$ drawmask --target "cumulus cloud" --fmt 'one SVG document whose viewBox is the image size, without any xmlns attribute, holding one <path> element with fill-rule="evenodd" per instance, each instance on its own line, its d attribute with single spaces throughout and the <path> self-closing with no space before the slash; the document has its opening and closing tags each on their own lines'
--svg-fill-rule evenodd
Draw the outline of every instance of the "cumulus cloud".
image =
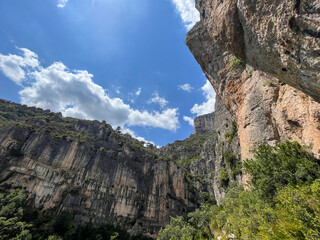
<svg viewBox="0 0 320 240">
<path fill-rule="evenodd" d="M 68 1 L 69 0 L 58 0 L 58 2 L 57 7 L 62 8 L 64 8 L 66 5 Z"/>
<path fill-rule="evenodd" d="M 206 101 L 201 104 L 196 104 L 192 107 L 191 112 L 192 113 L 197 115 L 197 116 L 213 112 L 214 110 L 215 100 L 216 94 L 212 86 L 208 80 L 207 80 L 204 86 L 201 88 L 206 99 Z"/>
<path fill-rule="evenodd" d="M 177 88 L 187 92 L 191 92 L 191 89 L 192 91 L 193 87 L 191 87 L 191 85 L 187 83 L 185 84 L 177 86 L 179 87 Z"/>
<path fill-rule="evenodd" d="M 195 7 L 195 0 L 172 0 L 173 4 L 175 5 L 176 9 L 185 25 L 186 29 L 189 31 L 195 24 L 197 22 L 200 20 L 200 15 L 198 11 Z"/>
<path fill-rule="evenodd" d="M 132 137 L 137 139 L 137 140 L 145 142 L 146 146 L 147 144 L 151 144 L 155 145 L 155 143 L 151 141 L 149 141 L 142 137 L 137 136 L 135 133 L 135 132 L 128 128 L 122 128 L 121 132 L 127 134 L 128 134 Z"/>
<path fill-rule="evenodd" d="M 35 68 L 39 66 L 38 57 L 35 53 L 25 48 L 18 48 L 19 50 L 23 52 L 23 57 L 9 54 L 10 55 L 4 55 L 0 53 L 0 69 L 5 76 L 15 82 L 16 84 L 21 85 L 22 83 L 26 78 L 26 72 L 28 72 L 30 67 L 31 68 Z"/>
<path fill-rule="evenodd" d="M 139 88 L 135 93 L 136 96 L 139 96 L 141 93 L 141 88 Z"/>
<path fill-rule="evenodd" d="M 160 95 L 156 92 L 152 95 L 154 96 L 150 99 L 149 99 L 148 103 L 154 103 L 159 104 L 161 108 L 164 108 L 168 103 L 168 102 L 165 98 L 158 96 Z"/>
<path fill-rule="evenodd" d="M 179 127 L 178 114 L 178 109 L 166 109 L 161 112 L 157 112 L 141 111 L 134 109 L 129 105 L 124 103 L 122 99 L 110 97 L 102 87 L 93 82 L 93 75 L 84 70 L 70 70 L 62 62 L 56 62 L 46 68 L 41 67 L 37 59 L 37 55 L 29 50 L 24 50 L 24 56 L 10 55 L 6 56 L 2 55 L 0 57 L 9 57 L 16 60 L 13 65 L 1 64 L 1 69 L 7 77 L 17 83 L 21 83 L 23 88 L 19 93 L 21 98 L 21 102 L 30 106 L 35 106 L 61 113 L 65 116 L 75 117 L 85 119 L 90 119 L 105 120 L 114 127 L 119 126 L 143 126 L 156 127 L 174 131 Z M 24 85 L 25 73 L 22 66 L 29 66 L 34 68 L 28 73 L 29 79 L 28 83 Z M 18 78 L 11 74 L 7 74 L 14 69 L 20 70 Z"/>
<path fill-rule="evenodd" d="M 189 125 L 193 127 L 194 125 L 194 119 L 190 117 L 186 116 L 183 116 L 183 120 L 189 123 Z"/>
<path fill-rule="evenodd" d="M 132 110 L 130 113 L 129 117 L 128 126 L 138 125 L 139 126 L 151 126 L 166 129 L 173 131 L 176 131 L 177 128 L 179 128 L 179 123 L 177 115 L 178 115 L 178 108 L 168 108 L 170 109 L 163 110 L 161 113 L 156 111 L 151 114 L 149 112 L 145 111 L 142 112 L 137 110 Z"/>
</svg>

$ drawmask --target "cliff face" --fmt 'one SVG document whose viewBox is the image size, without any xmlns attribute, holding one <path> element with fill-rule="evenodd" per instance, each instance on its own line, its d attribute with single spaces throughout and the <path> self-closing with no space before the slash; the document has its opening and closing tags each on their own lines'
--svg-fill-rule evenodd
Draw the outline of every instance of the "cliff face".
<svg viewBox="0 0 320 240">
<path fill-rule="evenodd" d="M 215 104 L 215 117 L 214 128 L 218 136 L 217 141 L 215 145 L 215 156 L 214 183 L 213 187 L 217 203 L 219 206 L 226 193 L 226 188 L 233 182 L 238 182 L 239 184 L 242 180 L 241 161 L 241 156 L 240 141 L 237 133 L 238 131 L 235 121 L 236 121 L 234 117 L 226 107 L 222 100 L 217 96 Z M 225 177 L 223 175 L 226 173 Z"/>
<path fill-rule="evenodd" d="M 227 187 L 233 182 L 241 182 L 242 174 L 240 167 L 241 157 L 240 145 L 234 118 L 218 96 L 215 105 L 215 113 L 205 115 L 197 117 L 194 122 L 195 134 L 184 140 L 175 142 L 160 149 L 160 153 L 174 161 L 187 172 L 187 176 L 200 196 L 202 201 L 206 201 L 213 196 L 219 205 L 225 194 Z"/>
<path fill-rule="evenodd" d="M 222 51 L 227 51 L 234 54 L 240 59 L 246 62 L 251 66 L 292 86 L 311 96 L 320 102 L 320 53 L 320 5 L 319 1 L 311 0 L 280 0 L 276 1 L 264 0 L 239 1 L 229 0 L 197 0 L 196 5 L 201 15 L 201 21 L 213 43 L 219 47 Z"/>
<path fill-rule="evenodd" d="M 214 113 L 210 113 L 208 114 L 202 115 L 195 118 L 194 121 L 194 133 L 197 134 L 202 134 L 212 132 L 214 131 Z"/>
<path fill-rule="evenodd" d="M 159 160 L 152 146 L 146 148 L 137 140 L 115 131 L 104 122 L 79 120 L 71 118 L 62 118 L 60 114 L 56 114 L 34 108 L 30 108 L 0 100 L 0 188 L 23 187 L 29 194 L 29 199 L 33 199 L 35 207 L 42 210 L 53 209 L 57 212 L 64 210 L 72 212 L 75 220 L 79 222 L 109 223 L 123 227 L 135 234 L 148 233 L 152 236 L 158 232 L 160 228 L 166 224 L 171 216 L 184 215 L 199 204 L 198 197 L 191 185 L 186 179 L 184 170 L 178 167 L 175 162 Z"/>
<path fill-rule="evenodd" d="M 320 61 L 318 31 L 319 4 L 314 1 L 230 1 L 226 0 L 222 1 L 199 0 L 195 2 L 201 14 L 201 20 L 188 34 L 185 41 L 224 104 L 229 109 L 236 121 L 241 148 L 242 160 L 251 156 L 250 150 L 262 141 L 273 144 L 283 140 L 295 140 L 304 145 L 311 145 L 315 155 L 320 158 L 320 104 L 313 100 L 319 100 Z M 313 99 L 295 88 L 300 89 L 314 98 Z M 290 22 L 296 24 L 294 28 L 290 28 Z"/>
</svg>

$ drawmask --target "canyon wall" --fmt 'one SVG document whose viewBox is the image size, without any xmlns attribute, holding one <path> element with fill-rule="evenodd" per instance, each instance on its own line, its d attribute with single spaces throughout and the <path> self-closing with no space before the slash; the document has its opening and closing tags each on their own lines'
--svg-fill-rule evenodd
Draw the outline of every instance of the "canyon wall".
<svg viewBox="0 0 320 240">
<path fill-rule="evenodd" d="M 65 210 L 70 211 L 77 222 L 98 224 L 107 223 L 120 226 L 135 235 L 144 234 L 155 237 L 161 227 L 167 224 L 171 216 L 184 215 L 199 205 L 199 199 L 198 194 L 187 180 L 184 171 L 173 161 L 167 161 L 159 159 L 153 146 L 144 147 L 142 143 L 128 135 L 113 130 L 110 125 L 104 122 L 79 120 L 71 118 L 62 118 L 61 115 L 35 108 L 31 108 L 1 100 L 0 105 L 0 189 L 22 188 L 28 193 L 29 199 L 38 210 L 52 209 L 57 213 Z"/>
<path fill-rule="evenodd" d="M 214 196 L 214 201 L 218 204 L 220 204 L 225 195 L 227 187 L 234 182 L 241 182 L 242 177 L 241 166 L 241 154 L 239 138 L 237 134 L 237 129 L 234 116 L 233 116 L 218 96 L 215 103 L 215 112 L 197 117 L 194 122 L 195 134 L 184 140 L 180 140 L 165 146 L 160 149 L 161 154 L 168 157 L 186 171 L 188 177 L 193 184 L 201 199 L 201 202 L 206 202 L 208 197 Z"/>
<path fill-rule="evenodd" d="M 194 133 L 196 134 L 200 134 L 209 133 L 214 131 L 214 113 L 210 113 L 205 115 L 197 116 L 194 120 Z"/>
<path fill-rule="evenodd" d="M 201 18 L 201 22 L 213 44 L 219 47 L 223 53 L 226 51 L 233 54 L 238 58 L 247 63 L 255 69 L 277 78 L 279 80 L 307 94 L 320 102 L 320 21 L 320 2 L 317 0 L 252 0 L 248 1 L 240 0 L 196 0 L 196 6 L 200 13 Z"/>
<path fill-rule="evenodd" d="M 316 157 L 320 157 L 320 104 L 318 103 L 320 94 L 320 67 L 320 43 L 318 34 L 319 2 L 311 1 L 232 1 L 226 0 L 222 1 L 198 0 L 196 4 L 202 18 L 188 34 L 186 40 L 187 45 L 202 68 L 206 76 L 225 105 L 235 118 L 240 142 L 242 159 L 252 157 L 251 150 L 260 142 L 266 142 L 273 145 L 280 141 L 286 140 L 297 141 L 303 145 L 310 146 Z M 290 29 L 290 21 L 297 25 Z M 290 49 L 289 55 L 285 49 Z"/>
</svg>

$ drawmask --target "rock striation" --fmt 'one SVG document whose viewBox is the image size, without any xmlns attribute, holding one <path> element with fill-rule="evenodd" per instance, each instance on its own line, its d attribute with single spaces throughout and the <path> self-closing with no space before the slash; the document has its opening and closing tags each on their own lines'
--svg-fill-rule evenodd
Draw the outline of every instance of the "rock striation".
<svg viewBox="0 0 320 240">
<path fill-rule="evenodd" d="M 234 116 L 233 116 L 219 97 L 217 96 L 215 106 L 215 113 L 199 116 L 195 122 L 195 134 L 184 140 L 176 141 L 161 148 L 160 151 L 161 155 L 167 156 L 185 170 L 187 177 L 193 185 L 195 189 L 199 194 L 203 203 L 210 199 L 212 204 L 212 196 L 214 196 L 214 201 L 219 205 L 224 197 L 228 186 L 233 182 L 241 182 L 242 176 L 241 167 L 241 152 L 239 139 L 237 133 L 237 129 Z"/>
<path fill-rule="evenodd" d="M 214 113 L 210 113 L 208 114 L 202 115 L 195 118 L 194 121 L 194 133 L 197 134 L 202 134 L 209 133 L 214 131 Z"/>
<path fill-rule="evenodd" d="M 201 22 L 213 44 L 217 46 L 223 52 L 227 51 L 248 64 L 255 69 L 268 74 L 289 85 L 305 93 L 320 102 L 320 40 L 320 2 L 313 0 L 281 0 L 275 1 L 257 0 L 245 1 L 223 0 L 196 0 L 196 6 L 200 13 L 201 17 Z"/>
<path fill-rule="evenodd" d="M 187 35 L 186 43 L 224 104 L 234 117 L 238 130 L 242 159 L 250 158 L 252 149 L 260 142 L 265 142 L 272 144 L 285 140 L 297 141 L 303 145 L 310 146 L 316 157 L 320 157 L 320 110 L 319 97 L 320 63 L 319 46 L 320 42 L 318 36 L 319 5 L 317 1 L 264 1 L 260 0 L 246 1 L 236 1 L 226 0 L 222 1 L 198 0 L 196 4 L 202 18 Z M 215 117 L 219 116 L 215 112 Z"/>
<path fill-rule="evenodd" d="M 70 211 L 77 222 L 98 224 L 107 223 L 120 226 L 135 235 L 144 234 L 155 237 L 159 230 L 168 223 L 170 216 L 186 215 L 188 211 L 193 209 L 199 205 L 199 197 L 192 186 L 185 177 L 185 171 L 173 161 L 161 160 L 152 145 L 146 147 L 139 141 L 112 129 L 112 127 L 104 122 L 82 120 L 71 118 L 62 118 L 61 114 L 53 113 L 39 109 L 0 100 L 0 188 L 23 188 L 29 193 L 29 199 L 37 209 L 43 210 L 50 209 L 57 213 L 65 210 Z"/>
</svg>

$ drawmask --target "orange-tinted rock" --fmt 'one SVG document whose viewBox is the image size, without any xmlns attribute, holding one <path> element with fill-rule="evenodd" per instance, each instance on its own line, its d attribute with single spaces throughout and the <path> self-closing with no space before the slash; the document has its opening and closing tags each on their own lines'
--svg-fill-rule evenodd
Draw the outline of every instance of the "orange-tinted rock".
<svg viewBox="0 0 320 240">
<path fill-rule="evenodd" d="M 281 82 L 276 78 L 268 73 L 257 70 L 236 58 L 230 53 L 232 50 L 232 36 L 223 36 L 223 33 L 213 32 L 218 30 L 224 24 L 216 26 L 214 21 L 220 16 L 222 22 L 224 19 L 225 10 L 222 4 L 220 10 L 217 5 L 219 1 L 198 1 L 198 6 L 208 11 L 223 11 L 211 18 L 212 14 L 203 19 L 188 33 L 186 42 L 191 51 L 198 62 L 220 98 L 232 114 L 237 123 L 241 149 L 241 157 L 244 159 L 252 157 L 251 150 L 256 147 L 259 142 L 266 142 L 273 145 L 280 141 L 289 140 L 293 140 L 297 141 L 301 144 L 307 146 L 311 145 L 311 150 L 316 157 L 320 157 L 320 123 L 319 119 L 320 105 L 302 92 Z M 222 34 L 221 38 L 225 37 L 226 47 L 220 47 L 219 34 Z M 254 57 L 263 59 L 266 56 L 258 54 Z M 312 67 L 309 72 L 316 71 Z M 221 1 L 226 4 L 231 1 Z M 271 65 L 266 60 L 265 65 Z M 227 25 L 225 28 L 234 27 Z M 312 61 L 317 61 L 316 56 Z M 320 90 L 316 93 L 320 96 Z M 230 24 L 229 18 L 226 23 Z M 314 46 L 317 48 L 317 42 Z M 233 6 L 230 12 L 235 6 L 231 4 Z M 227 30 L 224 34 L 228 34 Z"/>
</svg>

